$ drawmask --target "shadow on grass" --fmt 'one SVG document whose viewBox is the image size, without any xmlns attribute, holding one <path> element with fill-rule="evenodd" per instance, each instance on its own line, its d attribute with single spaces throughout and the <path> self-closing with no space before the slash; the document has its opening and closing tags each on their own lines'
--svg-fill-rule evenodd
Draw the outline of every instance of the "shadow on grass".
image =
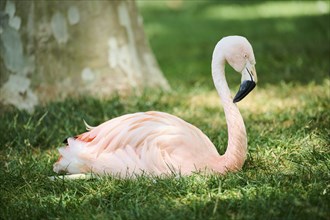
<svg viewBox="0 0 330 220">
<path fill-rule="evenodd" d="M 108 177 L 97 180 L 66 182 L 59 181 L 49 182 L 38 179 L 28 185 L 22 186 L 17 185 L 19 193 L 9 198 L 7 193 L 2 198 L 3 205 L 1 216 L 19 218 L 23 216 L 30 218 L 53 218 L 78 217 L 103 219 L 107 218 L 136 219 L 220 219 L 226 218 L 235 219 L 262 219 L 266 218 L 285 219 L 325 219 L 329 208 L 329 200 L 323 192 L 326 183 L 319 183 L 318 175 L 324 175 L 324 173 L 314 173 L 309 180 L 298 175 L 286 175 L 282 173 L 250 173 L 244 174 L 240 173 L 230 175 L 226 178 L 214 176 L 202 178 L 198 175 L 176 179 L 158 179 L 140 178 L 136 180 L 120 180 Z M 28 180 L 21 177 L 21 183 Z M 34 191 L 29 191 L 30 186 Z"/>
</svg>

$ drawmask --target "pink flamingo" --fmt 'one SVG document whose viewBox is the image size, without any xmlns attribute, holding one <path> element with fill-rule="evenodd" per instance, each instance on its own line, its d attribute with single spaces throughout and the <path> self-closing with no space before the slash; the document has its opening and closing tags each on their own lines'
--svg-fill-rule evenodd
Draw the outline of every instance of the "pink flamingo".
<svg viewBox="0 0 330 220">
<path fill-rule="evenodd" d="M 255 87 L 257 80 L 255 68 L 255 59 L 252 47 L 246 38 L 239 36 L 229 36 L 221 39 L 217 44 L 214 50 L 212 60 L 212 75 L 216 89 L 221 99 L 225 114 L 228 130 L 228 146 L 224 155 L 219 155 L 215 147 L 209 139 L 200 129 L 173 115 L 161 112 L 152 111 L 124 115 L 105 122 L 96 127 L 86 126 L 89 131 L 72 138 L 68 138 L 66 146 L 59 149 L 61 156 L 52 169 L 57 173 L 64 172 L 71 174 L 83 174 L 92 172 L 101 175 L 105 174 L 118 175 L 123 178 L 144 174 L 151 175 L 166 175 L 174 173 L 185 175 L 198 171 L 218 173 L 223 174 L 227 172 L 241 170 L 247 155 L 247 137 L 244 122 L 236 103 L 245 97 Z M 225 65 L 226 61 L 238 72 L 242 74 L 241 86 L 236 96 L 232 98 L 225 76 Z"/>
</svg>

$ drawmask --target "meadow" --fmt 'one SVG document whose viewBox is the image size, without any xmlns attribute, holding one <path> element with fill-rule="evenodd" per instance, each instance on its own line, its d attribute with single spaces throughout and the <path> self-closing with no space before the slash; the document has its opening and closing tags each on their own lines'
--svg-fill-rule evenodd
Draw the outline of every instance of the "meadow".
<svg viewBox="0 0 330 220">
<path fill-rule="evenodd" d="M 39 106 L 33 114 L 13 109 L 0 110 L 0 219 L 329 219 L 330 213 L 330 24 L 330 2 L 315 1 L 291 2 L 269 2 L 257 1 L 248 3 L 213 1 L 187 1 L 182 4 L 169 6 L 164 1 L 139 1 L 138 5 L 144 19 L 144 25 L 152 48 L 165 75 L 172 87 L 171 92 L 146 91 L 139 96 L 120 97 L 115 95 L 104 100 L 92 98 L 68 99 Z M 163 178 L 142 176 L 135 179 L 124 180 L 109 176 L 88 180 L 65 181 L 60 179 L 52 181 L 47 178 L 53 175 L 52 165 L 58 158 L 57 147 L 61 146 L 64 138 L 85 131 L 83 119 L 93 126 L 117 116 L 138 111 L 158 110 L 176 115 L 200 128 L 214 143 L 219 153 L 224 154 L 227 142 L 227 129 L 220 101 L 214 88 L 210 72 L 211 55 L 216 42 L 226 35 L 242 35 L 247 37 L 253 46 L 257 62 L 258 84 L 255 90 L 238 104 L 244 119 L 248 135 L 249 152 L 247 161 L 241 171 L 223 176 L 195 174 L 187 177 L 174 176 Z M 241 77 L 229 67 L 226 68 L 228 81 L 233 93 L 237 91 Z"/>
</svg>

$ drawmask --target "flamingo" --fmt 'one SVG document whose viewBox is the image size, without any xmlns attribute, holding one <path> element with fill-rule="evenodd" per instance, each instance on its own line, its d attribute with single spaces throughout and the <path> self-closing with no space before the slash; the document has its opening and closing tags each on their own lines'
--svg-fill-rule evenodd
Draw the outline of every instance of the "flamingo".
<svg viewBox="0 0 330 220">
<path fill-rule="evenodd" d="M 59 148 L 60 158 L 53 166 L 54 172 L 81 175 L 92 173 L 99 175 L 118 175 L 123 178 L 145 174 L 159 176 L 173 174 L 189 175 L 197 171 L 223 174 L 240 170 L 247 156 L 247 136 L 244 122 L 236 103 L 244 98 L 256 86 L 257 76 L 255 68 L 256 63 L 252 47 L 246 38 L 241 36 L 229 36 L 221 39 L 216 45 L 212 57 L 212 76 L 214 84 L 223 105 L 228 131 L 228 144 L 224 155 L 219 155 L 215 147 L 208 137 L 199 129 L 193 125 L 173 115 L 167 113 L 154 111 L 127 114 L 107 121 L 95 127 L 88 126 L 85 122 L 88 131 L 77 136 L 66 139 L 66 146 Z M 241 84 L 236 96 L 232 98 L 225 76 L 225 65 L 226 61 L 236 71 L 241 73 Z"/>
</svg>

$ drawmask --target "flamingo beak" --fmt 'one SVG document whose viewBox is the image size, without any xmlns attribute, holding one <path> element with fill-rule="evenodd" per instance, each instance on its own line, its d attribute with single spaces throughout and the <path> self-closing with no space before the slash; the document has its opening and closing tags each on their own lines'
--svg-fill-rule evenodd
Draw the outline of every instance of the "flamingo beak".
<svg viewBox="0 0 330 220">
<path fill-rule="evenodd" d="M 238 102 L 244 98 L 246 96 L 255 88 L 257 80 L 257 76 L 256 71 L 254 65 L 249 65 L 249 67 L 244 68 L 242 72 L 242 76 L 241 83 L 239 90 L 235 96 L 233 100 L 234 103 Z"/>
</svg>

